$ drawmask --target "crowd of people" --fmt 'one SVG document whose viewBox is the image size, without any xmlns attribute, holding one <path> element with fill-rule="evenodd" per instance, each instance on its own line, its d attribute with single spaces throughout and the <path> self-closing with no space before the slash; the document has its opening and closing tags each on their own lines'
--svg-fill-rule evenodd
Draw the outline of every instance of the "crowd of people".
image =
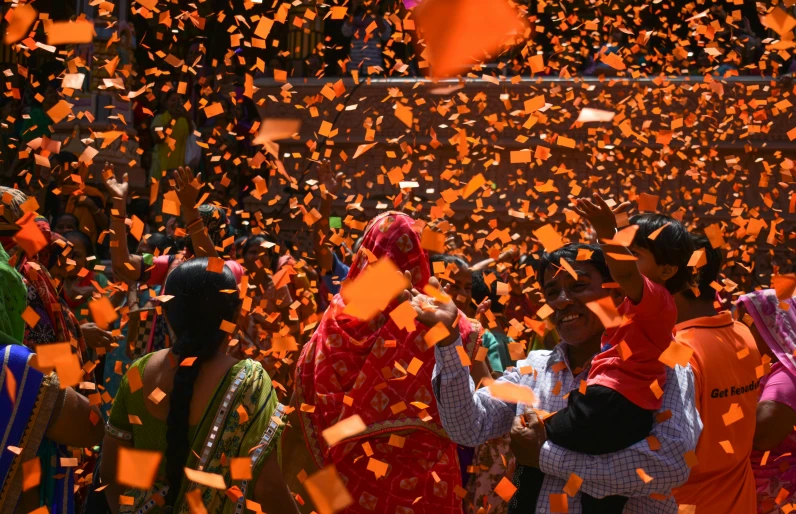
<svg viewBox="0 0 796 514">
<path fill-rule="evenodd" d="M 326 161 L 319 169 L 322 196 L 313 252 L 300 255 L 259 229 L 244 236 L 223 203 L 205 200 L 201 176 L 182 166 L 164 179 L 174 186 L 162 199 L 178 206 L 180 218 L 158 215 L 145 222 L 130 214 L 130 185 L 109 166 L 103 174 L 109 210 L 77 201 L 51 220 L 37 213 L 38 204 L 18 189 L 1 188 L 0 345 L 3 358 L 0 416 L 6 428 L 0 460 L 0 512 L 92 513 L 97 512 L 254 512 L 525 513 L 678 513 L 771 513 L 793 509 L 796 408 L 796 306 L 786 277 L 771 277 L 772 288 L 731 296 L 723 285 L 721 245 L 669 215 L 644 213 L 628 217 L 630 202 L 610 204 L 597 194 L 573 202 L 583 226 L 582 240 L 550 247 L 529 237 L 531 251 L 522 255 L 514 243 L 485 261 L 455 246 L 455 233 L 401 211 L 386 211 L 372 218 L 352 247 L 330 243 L 330 225 L 341 178 Z M 447 239 L 447 246 L 430 248 L 427 231 Z M 110 255 L 106 262 L 97 255 L 99 241 Z"/>
</svg>

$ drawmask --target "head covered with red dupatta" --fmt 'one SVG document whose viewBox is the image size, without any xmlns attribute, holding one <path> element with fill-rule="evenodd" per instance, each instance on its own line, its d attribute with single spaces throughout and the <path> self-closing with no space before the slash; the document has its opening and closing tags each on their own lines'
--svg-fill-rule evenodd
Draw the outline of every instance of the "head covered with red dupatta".
<svg viewBox="0 0 796 514">
<path fill-rule="evenodd" d="M 339 293 L 331 302 L 310 342 L 305 345 L 297 363 L 296 380 L 297 405 L 305 404 L 314 406 L 314 412 L 301 412 L 301 423 L 306 442 L 318 467 L 338 462 L 339 452 L 344 455 L 357 446 L 356 441 L 391 432 L 412 430 L 428 432 L 447 439 L 440 422 L 431 384 L 431 377 L 435 362 L 433 349 L 424 342 L 425 326 L 416 321 L 414 331 L 408 332 L 397 326 L 388 314 L 402 302 L 397 298 L 380 314 L 367 322 L 343 313 L 345 302 Z M 370 264 L 387 256 L 401 271 L 410 271 L 413 287 L 421 291 L 431 277 L 428 255 L 421 247 L 414 220 L 405 214 L 389 212 L 377 216 L 366 229 L 361 246 L 353 261 L 347 280 L 355 281 Z M 355 414 L 359 415 L 367 427 L 366 431 L 330 448 L 320 434 L 323 430 Z M 469 354 L 474 355 L 480 335 L 471 322 L 462 314 L 459 326 L 465 348 Z"/>
</svg>

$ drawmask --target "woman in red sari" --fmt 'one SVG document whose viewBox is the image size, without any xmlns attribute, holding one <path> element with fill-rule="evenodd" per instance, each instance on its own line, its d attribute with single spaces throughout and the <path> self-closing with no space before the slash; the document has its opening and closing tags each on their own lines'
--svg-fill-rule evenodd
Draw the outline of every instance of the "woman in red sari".
<svg viewBox="0 0 796 514">
<path fill-rule="evenodd" d="M 343 313 L 345 303 L 340 294 L 335 296 L 311 340 L 303 349 L 296 369 L 296 403 L 300 428 L 314 465 L 319 469 L 333 464 L 354 501 L 344 513 L 457 514 L 462 511 L 462 500 L 455 492 L 462 482 L 456 447 L 448 438 L 440 423 L 431 383 L 435 352 L 423 340 L 428 327 L 418 321 L 433 325 L 437 318 L 422 311 L 411 333 L 398 327 L 388 314 L 410 296 L 406 292 L 372 320 L 365 322 Z M 430 279 L 428 255 L 422 248 L 412 219 L 404 214 L 389 212 L 376 217 L 366 230 L 361 247 L 355 257 L 347 280 L 355 281 L 371 263 L 386 256 L 411 279 L 413 288 L 421 292 Z M 359 415 L 367 427 L 365 431 L 329 447 L 321 434 L 323 430 L 352 415 Z M 451 327 L 457 323 L 467 353 L 473 358 L 479 344 L 479 330 L 449 302 L 452 313 L 447 313 Z M 371 458 L 387 464 L 386 476 L 379 478 L 368 468 Z M 414 291 L 412 301 L 414 305 L 429 300 Z"/>
</svg>

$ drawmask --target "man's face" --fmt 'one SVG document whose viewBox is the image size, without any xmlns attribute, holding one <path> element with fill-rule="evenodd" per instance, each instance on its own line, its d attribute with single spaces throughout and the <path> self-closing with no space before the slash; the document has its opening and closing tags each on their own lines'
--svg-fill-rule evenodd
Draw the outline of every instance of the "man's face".
<svg viewBox="0 0 796 514">
<path fill-rule="evenodd" d="M 597 268 L 590 263 L 583 261 L 576 261 L 570 263 L 577 275 L 577 280 L 568 272 L 552 264 L 548 265 L 545 271 L 543 286 L 544 296 L 547 303 L 554 311 L 551 319 L 554 323 L 563 342 L 575 346 L 592 341 L 602 335 L 604 328 L 598 317 L 586 306 L 587 303 L 598 300 L 609 295 L 611 290 L 602 288 L 603 279 Z"/>
</svg>

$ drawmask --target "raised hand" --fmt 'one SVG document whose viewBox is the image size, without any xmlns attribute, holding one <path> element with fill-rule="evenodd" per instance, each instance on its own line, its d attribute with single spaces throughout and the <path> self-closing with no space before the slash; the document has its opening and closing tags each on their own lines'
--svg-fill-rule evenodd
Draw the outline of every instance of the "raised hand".
<svg viewBox="0 0 796 514">
<path fill-rule="evenodd" d="M 319 163 L 318 174 L 320 183 L 324 185 L 326 192 L 336 196 L 342 186 L 343 180 L 343 174 L 339 173 L 335 174 L 332 168 L 329 160 L 324 160 Z"/>
<path fill-rule="evenodd" d="M 114 199 L 126 200 L 129 189 L 128 177 L 127 173 L 125 173 L 121 182 L 117 181 L 114 171 L 114 165 L 106 162 L 105 164 L 105 168 L 102 175 L 106 186 Z"/>
<path fill-rule="evenodd" d="M 180 167 L 174 171 L 174 175 L 176 186 L 175 190 L 184 212 L 195 209 L 200 188 L 202 187 L 201 180 L 201 172 L 195 179 L 192 170 L 188 167 Z"/>
<path fill-rule="evenodd" d="M 614 237 L 617 228 L 616 215 L 625 211 L 632 205 L 628 202 L 624 202 L 612 209 L 608 205 L 598 193 L 593 193 L 593 199 L 583 198 L 575 200 L 575 205 L 574 209 L 577 213 L 591 224 L 600 240 L 611 239 Z"/>
<path fill-rule="evenodd" d="M 450 331 L 450 335 L 436 344 L 439 346 L 446 346 L 452 344 L 458 339 L 459 335 L 457 323 L 459 315 L 459 311 L 452 299 L 448 296 L 445 302 L 422 293 L 413 288 L 408 289 L 403 292 L 402 299 L 409 300 L 417 315 L 417 320 L 429 327 L 433 327 L 439 323 L 441 323 Z M 429 285 L 433 287 L 441 290 L 438 280 L 433 276 L 429 281 Z M 411 283 L 411 275 L 407 270 L 404 275 L 408 283 Z"/>
</svg>

